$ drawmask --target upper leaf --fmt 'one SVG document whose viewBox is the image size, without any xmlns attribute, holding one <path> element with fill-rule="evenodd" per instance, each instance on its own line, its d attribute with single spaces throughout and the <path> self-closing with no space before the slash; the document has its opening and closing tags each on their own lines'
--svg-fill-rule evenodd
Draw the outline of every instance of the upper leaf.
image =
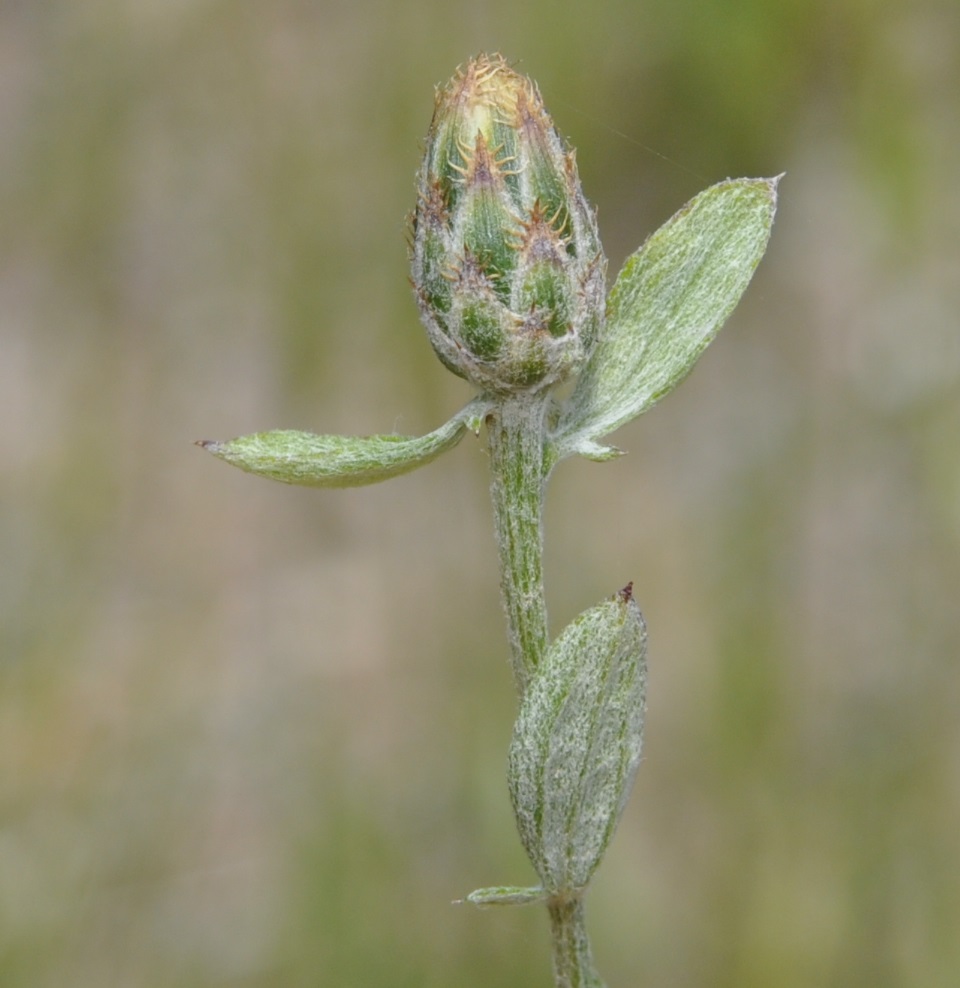
<svg viewBox="0 0 960 988">
<path fill-rule="evenodd" d="M 610 293 L 605 330 L 561 414 L 553 439 L 557 459 L 576 453 L 599 459 L 597 441 L 643 412 L 671 390 L 688 373 L 740 299 L 766 249 L 776 207 L 778 178 L 727 180 L 703 191 L 651 236 L 639 250 L 628 259 Z"/>
<path fill-rule="evenodd" d="M 477 398 L 440 428 L 422 437 L 387 435 L 356 437 L 314 434 L 287 430 L 258 433 L 223 442 L 202 440 L 198 444 L 219 458 L 246 471 L 290 484 L 318 487 L 349 487 L 375 483 L 412 470 L 429 462 L 458 443 L 468 428 L 477 433 L 490 404 L 484 398 Z"/>
</svg>

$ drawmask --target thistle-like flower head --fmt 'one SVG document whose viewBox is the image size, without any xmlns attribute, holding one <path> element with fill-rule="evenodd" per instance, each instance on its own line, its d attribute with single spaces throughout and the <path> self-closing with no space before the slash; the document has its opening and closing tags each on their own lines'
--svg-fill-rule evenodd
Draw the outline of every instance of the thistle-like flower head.
<svg viewBox="0 0 960 988">
<path fill-rule="evenodd" d="M 511 69 L 500 55 L 476 56 L 438 92 L 418 183 L 418 201 L 413 221 L 412 276 L 421 315 L 438 356 L 448 368 L 494 394 L 537 391 L 562 381 L 581 367 L 598 339 L 604 312 L 605 264 L 593 210 L 582 195 L 574 157 L 555 129 L 534 82 Z"/>
</svg>

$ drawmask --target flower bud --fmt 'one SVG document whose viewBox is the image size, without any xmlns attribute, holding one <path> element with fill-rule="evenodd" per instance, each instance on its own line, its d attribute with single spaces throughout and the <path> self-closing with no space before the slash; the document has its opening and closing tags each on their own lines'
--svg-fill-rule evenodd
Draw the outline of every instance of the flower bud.
<svg viewBox="0 0 960 988">
<path fill-rule="evenodd" d="M 418 183 L 418 201 L 413 223 L 412 266 L 413 282 L 422 317 L 435 351 L 448 368 L 483 388 L 498 393 L 534 392 L 562 381 L 581 367 L 599 336 L 604 311 L 605 264 L 593 210 L 582 195 L 573 153 L 557 134 L 534 82 L 512 70 L 499 55 L 475 57 L 438 93 Z"/>
</svg>

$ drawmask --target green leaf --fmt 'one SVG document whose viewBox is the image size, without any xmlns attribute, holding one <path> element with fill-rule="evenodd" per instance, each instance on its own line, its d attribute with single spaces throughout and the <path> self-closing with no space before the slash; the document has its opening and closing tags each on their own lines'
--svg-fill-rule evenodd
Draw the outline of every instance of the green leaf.
<svg viewBox="0 0 960 988">
<path fill-rule="evenodd" d="M 522 841 L 546 889 L 551 894 L 568 892 L 585 887 L 608 845 L 628 797 L 640 758 L 645 704 L 646 663 L 646 629 L 630 585 L 609 600 L 584 612 L 555 640 L 524 694 L 510 747 L 508 769 L 510 793 Z"/>
<path fill-rule="evenodd" d="M 778 178 L 727 180 L 703 191 L 657 231 L 628 259 L 610 293 L 605 331 L 564 407 L 553 439 L 558 459 L 576 452 L 598 460 L 596 441 L 651 407 L 683 379 L 737 304 L 766 249 L 776 209 Z"/>
<path fill-rule="evenodd" d="M 223 442 L 201 440 L 198 444 L 219 458 L 245 471 L 289 484 L 319 487 L 350 487 L 375 483 L 413 470 L 429 462 L 458 443 L 468 429 L 477 433 L 490 405 L 487 400 L 478 397 L 438 429 L 422 437 L 379 435 L 364 437 L 321 435 L 295 431 L 274 431 L 254 434 Z"/>
<path fill-rule="evenodd" d="M 500 905 L 523 905 L 540 901 L 546 898 L 547 894 L 542 887 L 526 887 L 498 886 L 478 889 L 466 896 L 465 901 L 480 907 Z"/>
</svg>

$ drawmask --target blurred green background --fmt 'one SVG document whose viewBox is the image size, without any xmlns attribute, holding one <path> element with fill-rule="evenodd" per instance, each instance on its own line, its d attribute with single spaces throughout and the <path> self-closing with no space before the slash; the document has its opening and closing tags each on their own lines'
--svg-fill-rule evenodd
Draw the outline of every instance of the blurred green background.
<svg viewBox="0 0 960 988">
<path fill-rule="evenodd" d="M 960 115 L 960 8 L 954 0 L 648 0 L 351 3 L 296 0 L 6 0 L 0 7 L 0 977 L 4 988 L 212 988 L 216 986 L 547 986 L 546 919 L 537 908 L 481 912 L 449 903 L 479 885 L 534 881 L 513 831 L 503 772 L 514 704 L 498 595 L 483 444 L 471 440 L 424 470 L 373 489 L 321 492 L 290 489 L 229 470 L 190 444 L 270 428 L 421 433 L 446 420 L 472 393 L 432 357 L 409 291 L 403 233 L 434 86 L 477 50 L 500 50 L 538 81 L 560 130 L 572 140 L 615 275 L 626 255 L 698 190 L 728 176 L 786 174 L 771 249 L 733 320 L 678 392 L 614 439 L 631 454 L 610 464 L 567 462 L 552 479 L 547 512 L 547 584 L 554 630 L 632 578 L 652 634 L 647 754 L 631 804 L 589 900 L 598 964 L 612 988 L 655 986 L 951 986 L 960 984 Z"/>
</svg>

